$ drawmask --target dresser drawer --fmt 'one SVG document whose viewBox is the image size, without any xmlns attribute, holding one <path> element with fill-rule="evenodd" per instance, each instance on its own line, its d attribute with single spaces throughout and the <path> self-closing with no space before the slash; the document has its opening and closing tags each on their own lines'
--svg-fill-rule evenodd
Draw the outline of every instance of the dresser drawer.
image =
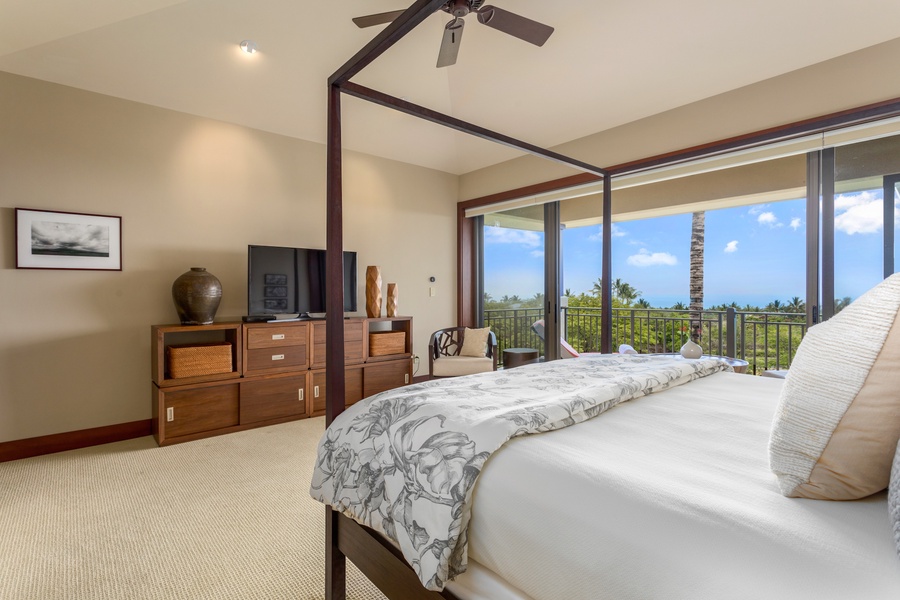
<svg viewBox="0 0 900 600">
<path fill-rule="evenodd" d="M 253 423 L 268 420 L 304 416 L 307 411 L 307 400 L 306 395 L 307 379 L 305 375 L 276 378 L 268 378 L 263 380 L 240 382 L 240 418 L 241 424 Z"/>
<path fill-rule="evenodd" d="M 326 370 L 321 370 L 310 371 L 310 377 L 308 411 L 309 416 L 319 416 L 325 414 L 326 408 Z M 345 368 L 345 407 L 349 406 L 362 399 L 363 395 L 363 365 L 351 366 Z"/>
<path fill-rule="evenodd" d="M 222 385 L 160 389 L 160 403 L 163 407 L 161 418 L 164 422 L 165 439 L 188 435 L 209 432 L 239 425 L 239 388 L 237 383 L 228 383 Z"/>
<path fill-rule="evenodd" d="M 361 364 L 364 360 L 363 335 L 363 320 L 349 319 L 344 321 L 344 356 L 345 364 Z M 310 360 L 311 368 L 318 369 L 326 366 L 326 321 L 317 321 L 311 325 L 311 335 L 312 351 Z"/>
<path fill-rule="evenodd" d="M 247 328 L 247 348 L 251 350 L 255 349 L 290 346 L 308 345 L 308 325 L 304 323 L 296 323 L 288 325 L 267 325 Z"/>
<path fill-rule="evenodd" d="M 305 345 L 287 346 L 254 349 L 248 350 L 246 356 L 247 366 L 246 372 L 275 371 L 305 369 L 308 365 L 307 346 Z"/>
</svg>

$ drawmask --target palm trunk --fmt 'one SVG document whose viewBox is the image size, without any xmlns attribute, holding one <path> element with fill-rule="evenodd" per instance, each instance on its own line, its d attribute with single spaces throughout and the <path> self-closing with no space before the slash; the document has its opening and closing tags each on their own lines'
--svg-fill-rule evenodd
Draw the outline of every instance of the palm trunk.
<svg viewBox="0 0 900 600">
<path fill-rule="evenodd" d="M 691 240 L 690 251 L 690 276 L 689 291 L 690 297 L 689 316 L 691 323 L 691 339 L 699 344 L 702 327 L 702 317 L 704 294 L 704 248 L 705 226 L 705 212 L 694 212 L 692 218 Z"/>
</svg>

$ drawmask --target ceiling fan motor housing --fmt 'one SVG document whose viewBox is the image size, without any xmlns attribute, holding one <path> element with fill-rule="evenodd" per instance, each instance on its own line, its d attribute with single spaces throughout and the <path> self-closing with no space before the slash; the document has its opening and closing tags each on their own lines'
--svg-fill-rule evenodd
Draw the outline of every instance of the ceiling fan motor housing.
<svg viewBox="0 0 900 600">
<path fill-rule="evenodd" d="M 442 9 L 457 18 L 463 18 L 471 12 L 476 12 L 484 2 L 484 0 L 452 0 L 444 5 Z"/>
</svg>

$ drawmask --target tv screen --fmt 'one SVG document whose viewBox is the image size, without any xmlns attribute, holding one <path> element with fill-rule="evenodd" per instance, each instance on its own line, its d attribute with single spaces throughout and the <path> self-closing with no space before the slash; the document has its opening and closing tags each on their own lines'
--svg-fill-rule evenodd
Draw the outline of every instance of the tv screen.
<svg viewBox="0 0 900 600">
<path fill-rule="evenodd" d="M 322 313 L 326 311 L 325 301 L 326 277 L 325 250 L 268 246 L 249 245 L 248 250 L 248 315 L 305 315 L 309 313 Z M 344 312 L 355 312 L 357 308 L 357 260 L 355 252 L 343 251 Z"/>
</svg>

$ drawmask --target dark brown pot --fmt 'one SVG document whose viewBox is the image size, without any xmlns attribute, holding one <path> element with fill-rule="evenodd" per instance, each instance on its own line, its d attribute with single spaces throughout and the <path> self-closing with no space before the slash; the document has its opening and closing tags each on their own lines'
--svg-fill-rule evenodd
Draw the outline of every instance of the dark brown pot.
<svg viewBox="0 0 900 600">
<path fill-rule="evenodd" d="M 174 281 L 172 288 L 173 300 L 182 325 L 203 325 L 212 324 L 222 296 L 222 289 L 220 281 L 203 267 L 192 267 L 190 271 L 183 274 Z"/>
</svg>

